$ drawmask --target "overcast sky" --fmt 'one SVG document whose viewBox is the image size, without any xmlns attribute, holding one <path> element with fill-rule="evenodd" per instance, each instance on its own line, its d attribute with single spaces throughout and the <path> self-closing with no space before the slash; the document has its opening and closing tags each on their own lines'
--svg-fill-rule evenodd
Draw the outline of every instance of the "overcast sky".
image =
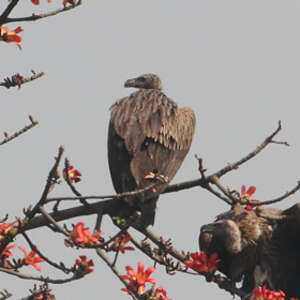
<svg viewBox="0 0 300 300">
<path fill-rule="evenodd" d="M 199 178 L 194 154 L 201 156 L 209 173 L 239 159 L 255 148 L 269 134 L 276 129 L 278 120 L 282 120 L 283 129 L 278 139 L 287 140 L 292 146 L 272 145 L 259 156 L 221 180 L 225 184 L 238 191 L 242 184 L 257 186 L 256 199 L 267 200 L 280 195 L 293 187 L 300 178 L 299 169 L 300 141 L 299 137 L 300 91 L 300 41 L 300 1 L 256 0 L 247 1 L 227 0 L 162 0 L 105 0 L 100 1 L 84 1 L 82 6 L 64 14 L 33 23 L 9 24 L 9 28 L 23 27 L 22 52 L 13 44 L 1 43 L 1 79 L 19 72 L 27 77 L 31 69 L 47 73 L 44 77 L 18 89 L 1 89 L 0 132 L 6 131 L 11 133 L 28 123 L 27 117 L 30 113 L 40 122 L 39 126 L 12 142 L 1 147 L 0 165 L 2 216 L 9 212 L 11 218 L 22 215 L 22 209 L 38 201 L 60 144 L 65 145 L 66 155 L 83 174 L 82 182 L 77 185 L 82 194 L 96 195 L 113 193 L 108 167 L 106 143 L 110 106 L 118 99 L 131 93 L 133 89 L 124 89 L 123 85 L 126 79 L 145 73 L 156 73 L 161 77 L 165 93 L 181 106 L 189 106 L 194 109 L 197 119 L 196 133 L 191 149 L 173 183 Z M 213 220 L 216 215 L 228 209 L 227 205 L 200 188 L 164 195 L 160 198 L 154 231 L 167 238 L 172 238 L 177 249 L 197 252 L 199 227 Z M 62 236 L 52 234 L 48 229 L 29 232 L 31 238 L 50 258 L 64 261 L 70 265 L 82 252 L 95 259 L 95 271 L 78 282 L 52 287 L 57 299 L 82 299 L 88 295 L 93 299 L 130 299 L 125 293 L 120 291 L 123 286 L 110 270 L 89 251 L 65 248 Z M 205 282 L 203 277 L 182 275 L 168 276 L 159 266 L 152 276 L 167 290 L 170 299 L 231 299 L 230 295 Z M 61 5 L 62 0 L 52 0 L 51 5 L 44 0 L 40 6 L 33 6 L 29 0 L 23 0 L 12 16 L 23 16 L 54 9 Z M 0 273 L 2 286 L 15 294 L 14 300 L 26 295 L 33 284 Z M 124 266 L 130 265 L 135 268 L 138 261 L 143 261 L 147 267 L 152 261 L 134 252 L 120 258 L 120 273 L 125 274 Z M 61 196 L 72 195 L 65 185 L 59 185 L 52 194 Z M 62 279 L 64 274 L 54 272 L 42 264 L 43 274 Z M 107 238 L 112 233 L 109 219 L 105 219 L 102 230 Z M 297 195 L 276 206 L 287 207 L 297 202 Z M 95 223 L 93 217 L 83 219 L 90 227 Z M 39 275 L 31 266 L 21 270 Z M 7 1 L 1 1 L 0 10 L 7 6 Z M 19 238 L 17 244 L 25 244 Z"/>
</svg>

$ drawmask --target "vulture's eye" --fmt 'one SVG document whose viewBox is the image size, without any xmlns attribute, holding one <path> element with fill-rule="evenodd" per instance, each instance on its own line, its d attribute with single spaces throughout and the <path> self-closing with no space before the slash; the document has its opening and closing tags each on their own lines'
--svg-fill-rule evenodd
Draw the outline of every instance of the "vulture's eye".
<svg viewBox="0 0 300 300">
<path fill-rule="evenodd" d="M 142 82 L 145 82 L 146 80 L 146 78 L 145 77 L 141 77 L 138 79 Z"/>
</svg>

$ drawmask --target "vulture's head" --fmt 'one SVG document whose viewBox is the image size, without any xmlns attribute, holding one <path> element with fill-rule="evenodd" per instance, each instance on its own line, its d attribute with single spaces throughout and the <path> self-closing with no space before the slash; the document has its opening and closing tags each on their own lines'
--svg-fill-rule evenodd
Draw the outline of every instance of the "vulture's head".
<svg viewBox="0 0 300 300">
<path fill-rule="evenodd" d="M 212 248 L 214 243 L 218 243 L 219 245 L 223 245 L 228 252 L 234 254 L 240 252 L 242 249 L 241 232 L 239 228 L 235 222 L 231 220 L 219 220 L 212 223 L 202 226 L 200 232 L 199 243 L 201 249 L 208 249 Z"/>
<path fill-rule="evenodd" d="M 143 89 L 154 89 L 161 90 L 162 88 L 162 84 L 160 79 L 157 75 L 153 74 L 145 74 L 138 77 L 131 79 L 129 79 L 125 82 L 124 87 L 133 87 Z"/>
</svg>

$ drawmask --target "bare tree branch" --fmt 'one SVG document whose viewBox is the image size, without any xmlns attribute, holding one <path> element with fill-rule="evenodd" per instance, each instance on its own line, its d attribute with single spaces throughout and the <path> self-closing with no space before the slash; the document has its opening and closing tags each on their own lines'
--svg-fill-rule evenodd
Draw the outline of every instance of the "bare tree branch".
<svg viewBox="0 0 300 300">
<path fill-rule="evenodd" d="M 39 78 L 45 75 L 45 73 L 44 72 L 36 73 L 32 70 L 33 75 L 29 77 L 25 78 L 22 75 L 18 74 L 13 75 L 10 79 L 9 77 L 5 78 L 3 82 L 0 82 L 0 86 L 6 87 L 8 89 L 12 87 L 18 86 L 19 88 L 24 84 L 30 82 Z"/>
<path fill-rule="evenodd" d="M 5 18 L 5 21 L 1 24 L 5 24 L 15 22 L 21 22 L 36 21 L 45 18 L 57 15 L 58 14 L 68 11 L 77 7 L 82 4 L 82 0 L 80 0 L 74 5 L 66 6 L 60 9 L 54 10 L 50 12 L 47 13 L 35 14 L 30 15 L 32 16 L 13 18 Z M 1 21 L 1 17 L 0 19 Z"/>
<path fill-rule="evenodd" d="M 5 136 L 6 136 L 4 140 L 0 141 L 0 146 L 5 144 L 9 142 L 18 137 L 24 133 L 28 131 L 37 125 L 38 125 L 38 121 L 34 120 L 32 116 L 29 116 L 31 123 L 30 125 L 26 125 L 25 127 L 20 130 L 16 132 L 10 136 L 6 133 L 5 132 Z"/>
<path fill-rule="evenodd" d="M 15 276 L 21 279 L 28 280 L 33 280 L 37 281 L 50 283 L 57 284 L 62 284 L 66 283 L 80 279 L 79 277 L 75 275 L 69 278 L 63 279 L 52 279 L 48 277 L 39 276 L 33 276 L 24 274 L 14 270 L 0 267 L 0 272 L 7 273 L 7 274 Z"/>
<path fill-rule="evenodd" d="M 209 177 L 213 177 L 215 176 L 219 178 L 231 171 L 234 170 L 238 169 L 239 166 L 258 155 L 263 149 L 269 145 L 269 144 L 274 143 L 273 138 L 280 132 L 282 128 L 281 121 L 278 121 L 278 126 L 276 130 L 262 142 L 259 146 L 244 157 L 238 161 L 231 164 L 220 170 L 209 176 Z M 281 142 L 280 144 L 288 145 L 288 143 L 286 142 Z M 279 144 L 278 142 L 275 143 Z"/>
</svg>

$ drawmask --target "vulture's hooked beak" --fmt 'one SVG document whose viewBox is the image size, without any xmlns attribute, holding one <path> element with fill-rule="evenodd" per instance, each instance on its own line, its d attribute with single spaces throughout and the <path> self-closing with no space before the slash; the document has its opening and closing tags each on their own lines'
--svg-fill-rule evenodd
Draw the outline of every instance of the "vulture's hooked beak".
<svg viewBox="0 0 300 300">
<path fill-rule="evenodd" d="M 199 241 L 200 249 L 208 249 L 211 244 L 213 238 L 213 234 L 212 231 L 214 230 L 207 230 L 207 227 L 209 227 L 209 225 L 205 225 L 201 227 L 200 232 Z"/>
<path fill-rule="evenodd" d="M 207 224 L 202 226 L 201 229 L 201 233 L 210 233 L 210 234 L 214 233 L 215 229 L 215 224 L 213 223 L 209 224 Z"/>
<path fill-rule="evenodd" d="M 130 87 L 136 87 L 136 78 L 132 79 L 128 79 L 125 83 L 124 86 L 125 88 Z"/>
</svg>

